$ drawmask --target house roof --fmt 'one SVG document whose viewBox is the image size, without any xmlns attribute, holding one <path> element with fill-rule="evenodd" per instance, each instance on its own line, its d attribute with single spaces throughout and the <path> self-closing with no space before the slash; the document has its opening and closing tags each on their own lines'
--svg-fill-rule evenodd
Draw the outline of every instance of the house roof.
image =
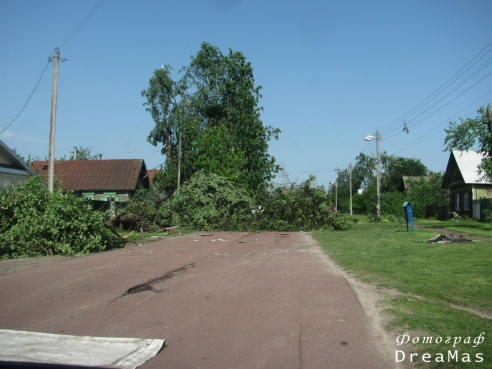
<svg viewBox="0 0 492 369">
<path fill-rule="evenodd" d="M 467 184 L 491 184 L 480 172 L 478 168 L 483 158 L 482 154 L 476 151 L 471 150 L 467 151 L 463 151 L 453 150 L 450 155 L 443 181 L 443 187 L 449 187 L 454 185 Z"/>
<path fill-rule="evenodd" d="M 80 191 L 87 190 L 98 191 L 135 190 L 140 182 L 145 188 L 149 188 L 149 183 L 144 160 L 140 159 L 116 159 L 114 160 L 77 160 L 55 161 L 54 166 L 55 176 L 61 179 L 63 191 Z M 47 174 L 48 168 L 48 161 L 35 161 L 32 168 L 40 174 Z"/>
<path fill-rule="evenodd" d="M 157 174 L 161 171 L 159 170 L 147 170 L 150 183 L 152 183 Z"/>
<path fill-rule="evenodd" d="M 430 180 L 430 176 L 402 176 L 403 188 L 406 190 L 410 189 L 411 185 L 410 186 L 410 181 L 420 182 L 422 180 L 427 182 Z"/>
<path fill-rule="evenodd" d="M 6 168 L 16 170 L 26 171 L 29 175 L 35 175 L 35 172 L 16 154 L 2 141 L 0 139 L 0 171 L 2 171 L 2 168 Z"/>
</svg>

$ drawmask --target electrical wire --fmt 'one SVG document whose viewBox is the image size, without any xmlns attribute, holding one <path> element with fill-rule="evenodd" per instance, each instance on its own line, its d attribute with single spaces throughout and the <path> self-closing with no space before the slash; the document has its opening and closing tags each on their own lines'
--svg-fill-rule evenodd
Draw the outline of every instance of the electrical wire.
<svg viewBox="0 0 492 369">
<path fill-rule="evenodd" d="M 434 136 L 438 133 L 441 132 L 441 128 L 445 125 L 449 124 L 449 120 L 445 120 L 435 127 L 428 131 L 418 138 L 407 145 L 394 152 L 393 155 L 395 155 L 405 151 L 426 140 Z M 488 92 L 477 99 L 452 116 L 456 117 L 460 116 L 462 112 L 474 105 L 485 97 L 491 94 L 492 90 L 488 91 Z M 476 112 L 476 109 L 464 115 L 469 116 L 475 112 Z"/>
<path fill-rule="evenodd" d="M 61 48 L 70 42 L 73 38 L 82 28 L 88 21 L 103 2 L 105 0 L 98 0 L 98 1 L 94 6 L 84 18 L 78 25 L 62 42 L 59 46 L 59 48 Z"/>
<path fill-rule="evenodd" d="M 70 42 L 73 38 L 82 28 L 100 6 L 104 0 L 98 0 L 94 6 L 84 18 L 78 25 L 62 42 L 59 47 L 60 48 L 64 46 Z M 42 78 L 45 72 L 48 67 L 50 60 L 49 60 L 40 77 L 29 97 L 24 105 L 20 111 L 17 115 L 0 133 L 0 135 L 13 125 L 13 123 L 17 120 L 24 110 L 28 104 L 39 85 Z"/>
<path fill-rule="evenodd" d="M 408 112 L 393 121 L 387 125 L 382 127 L 380 130 L 385 131 L 391 127 L 396 123 L 398 128 L 401 129 L 400 123 L 401 121 L 410 117 L 420 110 L 433 100 L 451 85 L 458 79 L 472 68 L 479 61 L 489 53 L 492 49 L 492 42 L 491 42 L 486 46 L 477 54 L 464 66 L 450 78 L 442 85 L 430 95 L 418 104 Z M 433 108 L 431 107 L 426 110 Z"/>
<path fill-rule="evenodd" d="M 49 60 L 37 82 L 34 88 L 23 107 L 22 108 L 15 118 L 8 124 L 6 128 L 3 129 L 0 133 L 0 135 L 5 132 L 8 128 L 12 126 L 15 121 L 17 120 L 24 110 L 28 104 L 32 97 L 34 93 L 38 87 L 41 81 L 43 76 L 47 69 L 50 62 L 50 60 Z"/>
<path fill-rule="evenodd" d="M 467 92 L 476 85 L 481 82 L 486 78 L 492 75 L 492 71 L 485 76 L 474 84 L 468 88 L 456 97 L 434 111 L 418 122 L 412 125 L 412 127 L 416 126 L 417 124 L 421 123 L 439 111 L 453 102 Z M 388 138 L 390 138 L 396 136 L 396 135 L 402 133 L 400 132 L 394 134 L 387 137 Z"/>
<path fill-rule="evenodd" d="M 492 72 L 489 73 L 483 77 L 453 99 L 442 106 L 421 120 L 413 124 L 408 124 L 421 116 L 431 109 L 435 107 L 455 92 L 479 73 L 489 65 L 492 64 L 492 58 L 483 65 L 470 76 L 462 82 L 452 90 L 442 97 L 435 103 L 431 106 L 427 108 L 417 115 L 410 120 L 406 121 L 407 127 L 411 128 L 422 122 L 431 116 L 436 113 L 449 104 L 454 101 L 486 78 L 490 76 Z M 396 132 L 396 134 L 402 133 L 401 127 L 395 127 L 385 132 L 387 134 Z M 388 137 L 395 136 L 393 135 Z"/>
</svg>

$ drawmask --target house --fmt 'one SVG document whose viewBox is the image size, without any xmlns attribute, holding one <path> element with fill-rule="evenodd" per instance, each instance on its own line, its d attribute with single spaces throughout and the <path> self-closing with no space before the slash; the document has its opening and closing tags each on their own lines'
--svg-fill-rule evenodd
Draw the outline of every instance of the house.
<svg viewBox="0 0 492 369">
<path fill-rule="evenodd" d="M 0 140 L 0 188 L 4 187 L 11 183 L 17 183 L 22 181 L 32 176 L 36 173 L 14 153 L 4 142 Z"/>
<path fill-rule="evenodd" d="M 63 192 L 73 191 L 72 192 L 89 199 L 96 201 L 126 202 L 135 191 L 139 188 L 149 189 L 150 185 L 144 160 L 140 159 L 115 159 L 113 160 L 77 160 L 55 161 L 54 166 L 54 171 L 55 183 L 60 182 Z M 48 169 L 48 161 L 34 161 L 32 168 L 41 175 L 47 175 Z"/>
<path fill-rule="evenodd" d="M 152 184 L 154 180 L 154 179 L 160 172 L 160 170 L 150 169 L 152 170 L 147 170 L 150 184 Z"/>
<path fill-rule="evenodd" d="M 400 192 L 411 191 L 411 183 L 414 182 L 426 181 L 427 183 L 430 179 L 430 176 L 402 176 L 402 181 L 400 184 L 400 189 L 399 187 Z"/>
<path fill-rule="evenodd" d="M 452 150 L 443 179 L 442 187 L 450 189 L 450 211 L 462 215 L 466 215 L 478 220 L 482 220 L 482 210 L 480 207 L 481 199 L 492 199 L 492 182 L 480 173 L 478 167 L 484 157 L 477 151 L 462 151 Z"/>
</svg>

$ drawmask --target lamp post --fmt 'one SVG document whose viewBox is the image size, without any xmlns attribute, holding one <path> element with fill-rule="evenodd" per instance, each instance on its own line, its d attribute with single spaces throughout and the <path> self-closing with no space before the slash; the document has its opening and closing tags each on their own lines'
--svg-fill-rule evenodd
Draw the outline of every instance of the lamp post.
<svg viewBox="0 0 492 369">
<path fill-rule="evenodd" d="M 336 182 L 331 182 L 329 183 L 335 186 L 335 208 L 336 212 L 338 212 L 337 199 L 337 189 L 338 187 Z"/>
<path fill-rule="evenodd" d="M 377 204 L 376 208 L 377 212 L 377 221 L 380 221 L 381 217 L 380 196 L 380 156 L 379 147 L 380 137 L 379 130 L 377 130 L 375 134 L 375 136 L 369 135 L 368 135 L 363 139 L 366 141 L 371 141 L 375 139 L 376 143 L 376 176 L 377 184 L 376 182 L 377 188 Z"/>
</svg>

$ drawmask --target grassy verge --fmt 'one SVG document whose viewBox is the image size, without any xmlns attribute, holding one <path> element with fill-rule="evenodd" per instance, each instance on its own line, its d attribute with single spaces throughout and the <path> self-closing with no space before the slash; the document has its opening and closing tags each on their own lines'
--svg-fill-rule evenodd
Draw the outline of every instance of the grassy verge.
<svg viewBox="0 0 492 369">
<path fill-rule="evenodd" d="M 492 238 L 492 223 L 481 223 L 476 221 L 470 220 L 449 221 L 427 220 L 423 220 L 418 222 L 419 225 L 426 227 L 445 228 L 449 230 L 454 231 L 458 233 L 469 233 L 480 236 L 488 238 Z"/>
<path fill-rule="evenodd" d="M 401 294 L 382 302 L 383 306 L 394 318 L 388 327 L 395 336 L 395 352 L 400 349 L 406 352 L 405 362 L 410 362 L 409 353 L 418 353 L 411 360 L 419 365 L 431 368 L 492 368 L 492 321 L 479 315 L 492 315 L 492 241 L 461 244 L 430 244 L 426 242 L 437 234 L 434 230 L 418 229 L 414 232 L 407 232 L 403 225 L 391 224 L 358 224 L 353 230 L 341 232 L 316 231 L 312 234 L 331 258 L 350 273 L 359 279 L 374 285 L 398 290 Z M 407 332 L 410 334 L 411 339 L 420 342 L 409 342 L 400 346 L 396 344 L 397 337 Z M 484 331 L 484 342 L 474 348 L 472 344 L 465 343 L 466 338 L 473 340 Z M 428 337 L 442 337 L 444 342 L 430 344 Z M 451 343 L 445 344 L 447 336 L 452 338 Z M 422 337 L 427 337 L 426 342 L 422 345 Z M 468 309 L 472 312 L 460 310 L 459 307 Z M 453 344 L 460 337 L 462 342 Z M 430 355 L 422 357 L 426 352 Z"/>
</svg>

